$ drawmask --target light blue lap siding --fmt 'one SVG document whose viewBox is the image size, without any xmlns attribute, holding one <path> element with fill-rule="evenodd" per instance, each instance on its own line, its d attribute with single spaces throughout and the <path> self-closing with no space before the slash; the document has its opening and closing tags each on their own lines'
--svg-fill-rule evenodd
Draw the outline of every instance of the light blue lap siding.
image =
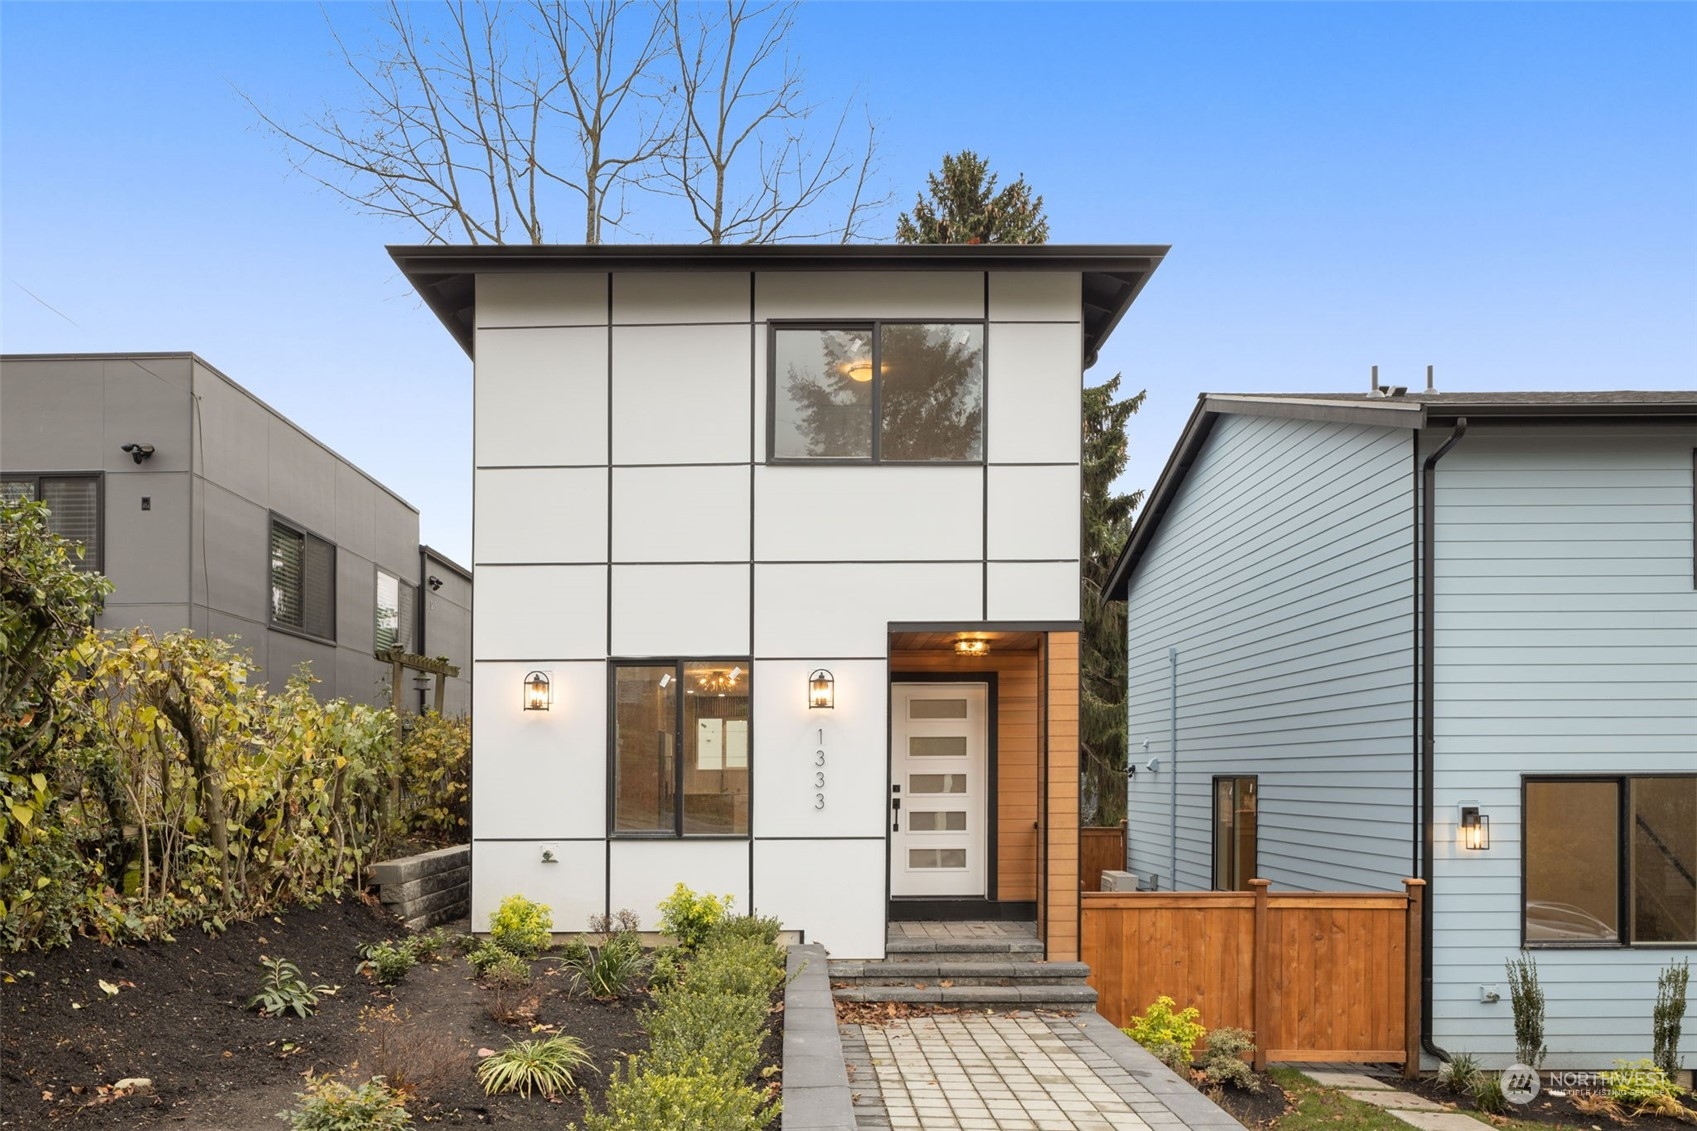
<svg viewBox="0 0 1697 1131">
<path fill-rule="evenodd" d="M 1178 889 L 1205 889 L 1211 885 L 1211 779 L 1216 775 L 1258 775 L 1260 874 L 1282 890 L 1398 889 L 1411 867 L 1413 564 L 1411 437 L 1407 432 L 1385 428 L 1227 415 L 1218 422 L 1131 580 L 1128 599 L 1130 741 L 1134 762 L 1160 757 L 1159 772 L 1139 771 L 1130 783 L 1128 849 L 1133 870 L 1172 888 L 1169 828 L 1171 775 L 1169 646 L 1178 648 Z"/>
<path fill-rule="evenodd" d="M 1693 588 L 1693 427 L 1641 424 L 1475 428 L 1440 463 L 1437 510 L 1437 828 L 1433 902 L 1435 1040 L 1452 1052 L 1474 1051 L 1495 1067 L 1513 1059 L 1513 1024 L 1503 973 L 1503 960 L 1519 955 L 1522 852 L 1520 809 L 1522 775 L 1697 773 L 1697 592 Z M 1657 970 L 1681 957 L 1697 958 L 1697 947 L 1534 950 L 1545 992 L 1550 1067 L 1608 1068 L 1615 1059 L 1647 1057 Z M 1476 801 L 1491 818 L 1491 850 L 1465 853 L 1454 846 L 1459 802 Z M 1688 1066 L 1697 1055 L 1697 1014 L 1687 1014 L 1682 1051 Z M 1479 1002 L 1481 985 L 1503 992 L 1498 1003 Z"/>
</svg>

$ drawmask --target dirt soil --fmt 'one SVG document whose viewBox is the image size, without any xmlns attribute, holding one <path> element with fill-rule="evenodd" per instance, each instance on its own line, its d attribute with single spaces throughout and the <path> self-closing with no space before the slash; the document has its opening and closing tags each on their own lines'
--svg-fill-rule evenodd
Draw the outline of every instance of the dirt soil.
<svg viewBox="0 0 1697 1131">
<path fill-rule="evenodd" d="M 371 905 L 354 899 L 251 923 L 238 923 L 216 939 L 187 933 L 174 942 L 112 948 L 79 938 L 68 950 L 0 957 L 0 1091 L 0 1127 L 178 1128 L 214 1131 L 285 1126 L 276 1114 L 294 1106 L 308 1073 L 332 1073 L 359 1065 L 357 1081 L 374 1072 L 418 1079 L 422 1093 L 407 1104 L 421 1125 L 490 1125 L 557 1130 L 582 1117 L 586 1095 L 599 1102 L 607 1071 L 647 1043 L 636 1018 L 643 996 L 607 1004 L 568 995 L 549 958 L 535 962 L 535 1026 L 579 1037 L 593 1051 L 600 1073 L 584 1073 L 579 1091 L 556 1102 L 513 1095 L 486 1097 L 473 1076 L 477 1050 L 536 1035 L 530 1024 L 502 1025 L 489 1016 L 493 992 L 475 983 L 471 966 L 450 948 L 440 964 L 419 966 L 388 991 L 355 972 L 360 944 L 404 935 L 400 926 Z M 337 986 L 312 1017 L 261 1017 L 244 1006 L 259 987 L 261 955 L 295 961 L 309 983 Z M 115 1095 L 111 1086 L 127 1076 L 152 1079 L 152 1095 Z M 775 1039 L 767 1048 L 774 1064 L 781 1045 Z"/>
<path fill-rule="evenodd" d="M 1693 1124 L 1666 1115 L 1644 1114 L 1622 1119 L 1599 1113 L 1587 1112 L 1576 1104 L 1574 1092 L 1544 1088 L 1528 1105 L 1508 1104 L 1501 1116 L 1507 1120 L 1548 1125 L 1614 1131 L 1693 1131 Z M 1472 1104 L 1430 1075 L 1411 1080 L 1398 1080 L 1396 1086 L 1436 1102 L 1467 1111 L 1474 1111 Z M 1488 1117 L 1494 1122 L 1502 1122 L 1498 1117 Z"/>
<path fill-rule="evenodd" d="M 1198 1090 L 1248 1128 L 1271 1128 L 1286 1111 L 1288 1102 L 1284 1092 L 1269 1074 L 1257 1074 L 1263 1089 L 1258 1093 L 1235 1087 L 1214 1088 L 1198 1082 Z"/>
</svg>

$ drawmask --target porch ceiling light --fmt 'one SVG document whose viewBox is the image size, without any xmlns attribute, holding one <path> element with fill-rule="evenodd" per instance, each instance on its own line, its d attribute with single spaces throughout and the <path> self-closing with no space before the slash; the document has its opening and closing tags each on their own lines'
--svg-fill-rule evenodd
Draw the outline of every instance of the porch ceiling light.
<svg viewBox="0 0 1697 1131">
<path fill-rule="evenodd" d="M 551 680 L 547 673 L 538 670 L 529 672 L 524 678 L 523 689 L 523 706 L 526 711 L 534 710 L 547 711 L 551 709 L 552 697 Z"/>
<path fill-rule="evenodd" d="M 1461 847 L 1466 850 L 1479 851 L 1490 849 L 1489 817 L 1481 813 L 1477 804 L 1465 803 L 1460 806 L 1459 838 Z"/>
<path fill-rule="evenodd" d="M 968 657 L 983 657 L 990 654 L 990 644 L 988 640 L 980 639 L 963 639 L 955 640 L 954 648 L 957 655 Z"/>
<path fill-rule="evenodd" d="M 808 709 L 834 709 L 834 678 L 830 670 L 818 669 L 811 673 L 808 680 Z"/>
</svg>

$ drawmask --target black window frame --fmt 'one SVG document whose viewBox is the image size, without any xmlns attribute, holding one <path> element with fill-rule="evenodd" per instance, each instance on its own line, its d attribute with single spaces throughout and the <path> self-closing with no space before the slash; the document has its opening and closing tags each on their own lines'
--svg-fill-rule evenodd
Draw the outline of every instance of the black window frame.
<svg viewBox="0 0 1697 1131">
<path fill-rule="evenodd" d="M 606 794 L 606 834 L 609 840 L 689 841 L 752 841 L 753 832 L 754 766 L 756 751 L 753 693 L 753 662 L 751 656 L 700 656 L 621 657 L 607 660 L 607 677 L 605 786 Z M 741 666 L 748 681 L 749 694 L 748 745 L 748 829 L 741 833 L 689 833 L 684 830 L 684 715 L 686 703 L 683 680 L 686 666 L 701 664 Z M 620 668 L 665 668 L 669 664 L 679 692 L 675 697 L 673 728 L 674 745 L 672 829 L 619 831 L 617 827 L 617 798 L 618 776 L 617 673 Z"/>
<path fill-rule="evenodd" d="M 274 511 L 269 511 L 267 525 L 265 586 L 268 628 L 316 642 L 336 645 L 339 615 L 339 545 L 308 527 Z M 278 526 L 304 538 L 316 539 L 330 548 L 329 592 L 329 622 L 330 634 L 326 636 L 311 631 L 303 625 L 297 626 L 277 619 L 276 601 L 273 595 L 275 584 L 272 557 L 272 543 Z M 302 575 L 303 592 L 302 597 L 303 623 L 306 619 L 305 614 L 306 557 L 303 542 Z"/>
<path fill-rule="evenodd" d="M 1632 868 L 1631 782 L 1658 779 L 1697 780 L 1697 774 L 1666 772 L 1611 774 L 1525 774 L 1521 776 L 1520 799 L 1521 826 L 1519 867 L 1520 879 L 1519 917 L 1521 948 L 1530 950 L 1549 949 L 1625 950 L 1688 949 L 1697 944 L 1697 939 L 1638 941 L 1632 938 L 1631 896 Z M 1541 783 L 1612 784 L 1616 790 L 1616 939 L 1529 940 L 1526 935 L 1527 887 L 1529 839 L 1525 832 L 1528 786 Z"/>
<path fill-rule="evenodd" d="M 1219 817 L 1219 783 L 1226 780 L 1233 783 L 1232 797 L 1233 815 L 1233 845 L 1235 849 L 1238 832 L 1235 815 L 1238 811 L 1239 790 L 1243 781 L 1254 784 L 1256 799 L 1255 852 L 1258 871 L 1259 853 L 1259 774 L 1217 774 L 1212 776 L 1210 784 L 1210 827 L 1211 889 L 1217 891 L 1248 891 L 1247 880 L 1256 876 L 1244 877 L 1241 886 L 1221 887 L 1219 844 L 1217 837 Z"/>
<path fill-rule="evenodd" d="M 765 463 L 777 466 L 857 466 L 884 465 L 904 467 L 982 467 L 988 465 L 989 349 L 988 318 L 938 316 L 911 318 L 769 320 L 767 326 L 766 376 Z M 885 459 L 880 454 L 882 431 L 882 399 L 881 344 L 883 327 L 906 325 L 977 325 L 982 335 L 980 408 L 981 416 L 980 457 L 966 460 L 911 460 Z M 871 454 L 867 457 L 776 456 L 777 334 L 781 330 L 868 331 L 871 343 Z"/>
<path fill-rule="evenodd" d="M 95 485 L 95 510 L 96 544 L 92 552 L 87 552 L 86 543 L 84 557 L 70 556 L 73 568 L 90 572 L 105 573 L 106 511 L 105 473 L 101 471 L 0 471 L 0 481 L 34 481 L 32 501 L 41 501 L 41 485 L 43 480 L 91 480 Z"/>
</svg>

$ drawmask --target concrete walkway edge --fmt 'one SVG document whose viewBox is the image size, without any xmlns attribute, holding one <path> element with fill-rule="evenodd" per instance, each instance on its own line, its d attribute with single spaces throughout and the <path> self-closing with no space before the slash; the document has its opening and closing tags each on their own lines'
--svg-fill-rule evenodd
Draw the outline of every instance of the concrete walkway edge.
<svg viewBox="0 0 1697 1131">
<path fill-rule="evenodd" d="M 1245 1131 L 1243 1125 L 1097 1012 L 1077 1014 L 1067 1020 L 1122 1069 L 1137 1079 L 1143 1088 L 1186 1127 L 1197 1131 Z"/>
<path fill-rule="evenodd" d="M 788 946 L 783 1047 L 783 1125 L 786 1131 L 855 1131 L 856 1119 L 828 973 L 828 959 L 825 947 L 816 943 Z"/>
</svg>

